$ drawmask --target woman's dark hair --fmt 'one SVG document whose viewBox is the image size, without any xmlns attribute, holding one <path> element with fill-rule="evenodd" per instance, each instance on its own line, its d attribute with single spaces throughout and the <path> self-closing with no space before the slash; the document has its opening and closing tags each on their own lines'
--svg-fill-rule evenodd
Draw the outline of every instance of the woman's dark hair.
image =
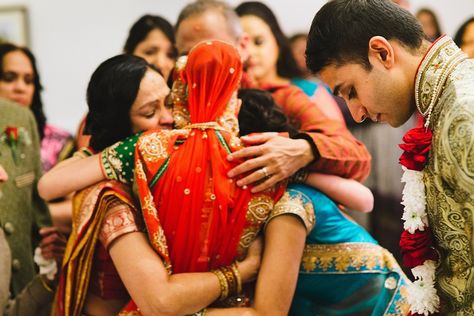
<svg viewBox="0 0 474 316">
<path fill-rule="evenodd" d="M 435 33 L 434 38 L 429 38 L 430 41 L 436 40 L 438 38 L 442 35 L 441 29 L 436 15 L 433 11 L 427 8 L 420 8 L 416 14 L 417 19 L 419 19 L 419 16 L 423 14 L 429 15 L 431 18 L 434 24 L 436 31 L 436 35 Z"/>
<path fill-rule="evenodd" d="M 251 1 L 249 2 L 244 2 L 237 6 L 235 10 L 240 17 L 245 16 L 256 16 L 265 22 L 271 30 L 279 48 L 279 53 L 277 63 L 277 72 L 279 76 L 286 78 L 300 77 L 303 75 L 299 69 L 291 51 L 290 45 L 288 40 L 282 31 L 274 14 L 266 5 L 260 2 Z"/>
<path fill-rule="evenodd" d="M 290 125 L 287 118 L 279 106 L 275 102 L 270 92 L 257 89 L 239 89 L 238 96 L 242 101 L 242 104 L 238 116 L 240 135 L 246 135 L 251 133 L 266 132 L 288 132 L 292 134 L 297 132 Z"/>
<path fill-rule="evenodd" d="M 6 55 L 11 52 L 18 51 L 22 52 L 27 56 L 31 63 L 33 71 L 33 77 L 34 91 L 32 101 L 30 108 L 35 118 L 37 125 L 40 138 L 41 140 L 44 136 L 44 130 L 46 123 L 46 117 L 43 110 L 43 106 L 41 96 L 41 92 L 43 88 L 40 81 L 40 77 L 37 69 L 36 60 L 34 56 L 28 48 L 24 47 L 20 47 L 10 43 L 0 43 L 0 80 L 3 80 L 4 71 L 3 66 L 3 62 Z"/>
<path fill-rule="evenodd" d="M 470 18 L 462 24 L 456 33 L 454 39 L 455 44 L 460 47 L 463 43 L 463 41 L 462 39 L 466 30 L 467 26 L 471 23 L 474 23 L 474 17 L 472 17 Z"/>
<path fill-rule="evenodd" d="M 132 134 L 132 130 L 130 116 L 130 110 L 137 96 L 141 82 L 145 74 L 148 69 L 154 69 L 143 59 L 139 57 L 127 54 L 121 54 L 106 60 L 98 66 L 92 75 L 87 88 L 87 102 L 89 109 L 86 121 L 85 134 L 91 134 L 90 145 L 95 151 L 99 151 Z"/>
<path fill-rule="evenodd" d="M 424 35 L 421 26 L 413 15 L 409 12 L 395 4 L 390 0 L 333 0 L 328 2 L 318 11 L 313 20 L 308 37 L 306 52 L 307 68 L 315 74 L 328 65 L 343 65 L 349 63 L 359 63 L 369 71 L 371 67 L 368 58 L 368 44 L 370 39 L 375 36 L 382 36 L 388 40 L 397 40 L 405 47 L 414 51 L 420 48 L 423 43 Z"/>
<path fill-rule="evenodd" d="M 165 19 L 159 16 L 151 15 L 144 15 L 133 24 L 129 32 L 129 34 L 124 47 L 124 53 L 132 54 L 140 42 L 142 42 L 148 35 L 153 30 L 157 29 L 163 32 L 163 33 L 172 44 L 174 50 L 175 42 L 175 38 L 173 26 Z M 174 51 L 175 56 L 177 51 Z"/>
</svg>

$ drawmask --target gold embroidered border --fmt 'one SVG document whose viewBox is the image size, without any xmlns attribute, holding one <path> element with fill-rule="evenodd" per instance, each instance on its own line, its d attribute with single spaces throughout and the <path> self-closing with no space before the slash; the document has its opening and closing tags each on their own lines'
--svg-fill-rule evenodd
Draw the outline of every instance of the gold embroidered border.
<svg viewBox="0 0 474 316">
<path fill-rule="evenodd" d="M 316 245 L 306 245 L 303 255 L 302 266 L 304 272 L 318 272 L 314 270 L 320 270 L 326 273 L 345 273 L 353 271 L 357 271 L 364 267 L 367 271 L 386 269 L 391 270 L 398 265 L 392 254 L 385 249 L 375 244 L 364 243 L 359 243 L 326 244 Z M 330 269 L 335 271 L 329 271 Z"/>
<path fill-rule="evenodd" d="M 265 194 L 258 194 L 260 195 L 253 196 L 248 203 L 248 208 L 246 217 L 248 222 L 248 226 L 244 228 L 240 240 L 239 244 L 238 251 L 239 256 L 245 253 L 245 250 L 249 247 L 251 243 L 256 237 L 258 233 L 263 225 L 267 220 L 269 215 L 273 208 L 274 204 L 273 199 L 269 196 Z"/>
<path fill-rule="evenodd" d="M 285 192 L 281 199 L 277 202 L 266 223 L 266 225 L 274 218 L 281 215 L 289 214 L 293 214 L 297 216 L 301 219 L 305 226 L 308 234 L 310 233 L 314 226 L 316 221 L 315 218 L 313 205 L 311 201 L 307 196 L 306 200 L 306 204 L 302 193 L 294 190 L 290 190 Z M 291 196 L 290 192 L 295 192 L 297 193 Z"/>
</svg>

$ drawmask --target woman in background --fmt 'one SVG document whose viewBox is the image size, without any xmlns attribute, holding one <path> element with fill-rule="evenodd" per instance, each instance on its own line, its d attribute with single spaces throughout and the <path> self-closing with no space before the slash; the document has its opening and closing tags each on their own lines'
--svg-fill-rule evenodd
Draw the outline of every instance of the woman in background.
<svg viewBox="0 0 474 316">
<path fill-rule="evenodd" d="M 241 3 L 235 10 L 239 17 L 244 30 L 250 37 L 249 50 L 249 57 L 246 67 L 246 72 L 249 83 L 243 82 L 243 86 L 258 88 L 270 91 L 277 104 L 284 108 L 294 128 L 301 129 L 300 122 L 295 122 L 292 112 L 304 112 L 305 104 L 314 102 L 323 113 L 329 118 L 343 122 L 344 120 L 341 112 L 333 98 L 324 87 L 324 85 L 320 85 L 310 97 L 292 83 L 291 79 L 303 77 L 292 54 L 288 40 L 283 33 L 273 12 L 263 3 L 254 1 Z"/>
<path fill-rule="evenodd" d="M 306 66 L 306 61 L 305 54 L 307 39 L 307 33 L 296 33 L 289 38 L 290 47 L 297 66 L 302 75 L 302 78 L 307 79 L 311 78 L 313 76 Z"/>
<path fill-rule="evenodd" d="M 422 26 L 424 34 L 429 41 L 432 42 L 434 41 L 442 35 L 442 32 L 437 18 L 434 12 L 427 8 L 422 8 L 416 13 L 416 17 Z"/>
<path fill-rule="evenodd" d="M 36 122 L 40 139 L 41 160 L 42 164 L 43 172 L 48 171 L 60 161 L 71 156 L 74 150 L 74 141 L 71 135 L 66 131 L 58 127 L 47 124 L 41 96 L 42 87 L 36 63 L 35 57 L 27 47 L 20 47 L 10 43 L 4 43 L 0 45 L 0 97 L 14 101 L 22 106 L 30 108 L 34 115 Z M 49 207 L 54 225 L 58 230 L 65 233 L 69 232 L 71 205 L 70 199 L 64 197 L 64 199 L 53 201 L 49 203 Z M 56 229 L 53 229 L 46 234 L 54 233 Z"/>
<path fill-rule="evenodd" d="M 454 39 L 455 43 L 465 52 L 467 53 L 469 58 L 474 58 L 474 17 L 471 17 L 466 21 L 462 24 L 456 33 Z"/>
<path fill-rule="evenodd" d="M 0 97 L 2 97 L 16 102 L 20 105 L 30 108 L 35 117 L 41 142 L 41 158 L 43 171 L 47 171 L 60 161 L 70 156 L 74 149 L 72 137 L 68 132 L 64 130 L 46 123 L 46 117 L 44 113 L 41 92 L 43 88 L 41 84 L 35 58 L 29 49 L 25 47 L 21 47 L 8 43 L 0 44 Z"/>
<path fill-rule="evenodd" d="M 155 66 L 163 76 L 165 80 L 168 80 L 175 63 L 177 55 L 175 44 L 174 30 L 171 24 L 162 17 L 153 15 L 144 15 L 133 24 L 131 28 L 123 50 L 127 54 L 132 54 L 144 58 L 150 64 Z"/>
</svg>

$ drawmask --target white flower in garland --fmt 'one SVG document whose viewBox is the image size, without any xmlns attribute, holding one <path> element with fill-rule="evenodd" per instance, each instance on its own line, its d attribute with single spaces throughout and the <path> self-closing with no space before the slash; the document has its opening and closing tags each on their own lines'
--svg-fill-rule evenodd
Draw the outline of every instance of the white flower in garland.
<svg viewBox="0 0 474 316">
<path fill-rule="evenodd" d="M 417 230 L 424 231 L 425 227 L 428 227 L 428 223 L 426 209 L 426 201 L 425 190 L 423 180 L 423 173 L 420 171 L 410 170 L 402 166 L 404 173 L 402 177 L 402 182 L 406 182 L 403 191 L 402 203 L 404 206 L 404 212 L 402 218 L 404 222 L 404 229 L 412 234 Z M 426 260 L 422 265 L 416 267 L 411 270 L 415 278 L 414 282 L 408 286 L 408 302 L 411 306 L 410 311 L 414 313 L 427 316 L 438 311 L 440 303 L 439 297 L 435 288 L 434 283 L 436 266 L 434 261 L 430 260 Z"/>
<path fill-rule="evenodd" d="M 422 172 L 408 169 L 402 166 L 404 172 L 401 181 L 406 183 L 402 194 L 402 200 L 401 204 L 404 205 L 404 212 L 402 218 L 404 222 L 404 229 L 408 231 L 412 234 L 417 230 L 423 231 L 425 226 L 428 226 L 427 216 L 425 211 L 426 205 L 424 184 L 422 180 L 423 176 Z"/>
<path fill-rule="evenodd" d="M 418 266 L 412 269 L 412 272 L 415 278 L 427 281 L 434 281 L 435 277 L 436 263 L 432 260 L 427 260 L 420 266 Z"/>
<path fill-rule="evenodd" d="M 406 252 L 407 258 L 404 258 L 405 264 L 412 268 L 412 272 L 415 278 L 414 282 L 408 286 L 408 303 L 411 305 L 410 310 L 411 314 L 429 315 L 438 311 L 440 305 L 440 301 L 435 288 L 435 276 L 436 264 L 432 259 L 436 257 L 431 246 L 426 238 L 429 238 L 430 230 L 427 219 L 425 187 L 423 181 L 423 170 L 428 160 L 428 156 L 432 141 L 432 132 L 426 126 L 422 128 L 415 128 L 406 133 L 403 138 L 404 144 L 399 145 L 404 151 L 400 158 L 400 163 L 404 171 L 401 181 L 406 183 L 403 192 L 402 203 L 404 206 L 404 212 L 402 217 L 406 233 L 414 236 L 408 237 L 403 234 L 401 242 L 402 252 Z M 423 264 L 413 267 L 414 263 L 423 262 Z M 415 246 L 420 246 L 416 249 L 417 253 L 413 252 Z M 421 244 L 417 245 L 418 240 Z"/>
<path fill-rule="evenodd" d="M 434 285 L 435 271 L 435 262 L 431 260 L 426 260 L 423 265 L 413 268 L 412 272 L 416 279 L 412 284 L 408 286 L 409 295 L 408 298 L 408 302 L 411 306 L 411 312 L 427 316 L 428 315 L 437 312 L 440 302 Z"/>
</svg>

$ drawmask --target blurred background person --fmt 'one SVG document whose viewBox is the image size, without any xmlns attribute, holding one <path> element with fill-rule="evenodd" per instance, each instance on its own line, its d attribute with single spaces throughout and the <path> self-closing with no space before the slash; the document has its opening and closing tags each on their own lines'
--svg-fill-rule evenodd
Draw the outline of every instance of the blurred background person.
<svg viewBox="0 0 474 316">
<path fill-rule="evenodd" d="M 334 120 L 344 121 L 342 114 L 331 94 L 321 84 L 322 90 L 318 84 L 309 91 L 305 86 L 309 81 L 303 78 L 303 74 L 300 70 L 293 56 L 288 39 L 284 35 L 276 18 L 271 9 L 261 2 L 251 1 L 239 4 L 235 10 L 239 17 L 244 31 L 250 36 L 250 42 L 248 46 L 249 57 L 245 67 L 250 86 L 270 91 L 278 104 L 285 108 L 290 104 L 299 106 L 306 102 L 314 102 L 327 117 Z M 307 95 L 311 94 L 311 99 L 298 95 L 295 86 L 301 89 Z M 292 81 L 295 77 L 299 80 Z"/>
<path fill-rule="evenodd" d="M 0 285 L 0 315 L 3 315 L 3 310 L 7 302 L 9 295 L 9 291 L 11 276 L 11 252 L 2 227 L 0 227 Z M 4 197 L 1 190 L 2 188 L 2 184 L 8 180 L 8 175 L 2 165 L 0 165 L 0 198 Z"/>
<path fill-rule="evenodd" d="M 43 105 L 41 95 L 42 87 L 37 67 L 35 58 L 29 49 L 24 47 L 20 47 L 9 43 L 4 43 L 0 45 L 0 97 L 11 100 L 23 106 L 30 108 L 35 117 L 41 142 L 41 158 L 43 171 L 47 171 L 58 162 L 70 156 L 74 150 L 72 136 L 66 131 L 57 127 L 48 124 L 43 109 Z"/>
<path fill-rule="evenodd" d="M 395 3 L 406 10 L 410 10 L 410 4 L 409 0 L 391 0 Z"/>
<path fill-rule="evenodd" d="M 424 33 L 426 37 L 430 42 L 434 41 L 442 35 L 442 33 L 439 22 L 437 17 L 433 11 L 427 8 L 422 8 L 417 11 L 416 16 L 422 27 Z"/>
<path fill-rule="evenodd" d="M 302 76 L 300 77 L 310 79 L 314 77 L 311 73 L 306 66 L 306 61 L 305 54 L 307 39 L 307 34 L 302 32 L 301 33 L 297 33 L 293 35 L 289 38 L 290 47 L 297 66 Z"/>
<path fill-rule="evenodd" d="M 150 64 L 155 66 L 162 74 L 165 80 L 168 79 L 176 61 L 177 53 L 175 46 L 175 41 L 174 30 L 171 24 L 162 17 L 154 15 L 144 15 L 134 23 L 129 32 L 123 51 L 127 54 L 132 54 L 144 58 Z"/>
<path fill-rule="evenodd" d="M 37 270 L 33 258 L 33 250 L 39 245 L 40 235 L 40 229 L 51 225 L 51 220 L 47 205 L 39 196 L 36 185 L 38 180 L 42 173 L 41 166 L 39 137 L 35 119 L 30 110 L 6 99 L 0 99 L 0 165 L 2 169 L 0 173 L 0 208 L 0 225 L 5 234 L 7 245 L 11 253 L 11 262 L 8 258 L 8 250 L 0 249 L 0 259 L 4 265 L 9 263 L 7 273 L 0 272 L 0 288 L 6 289 L 9 300 L 7 309 L 15 312 L 10 315 L 39 315 L 36 308 L 52 300 L 52 283 L 41 275 L 37 275 Z M 18 297 L 22 295 L 28 287 L 28 298 L 24 299 L 21 304 L 17 304 Z M 0 315 L 5 307 L 0 305 Z"/>
<path fill-rule="evenodd" d="M 289 39 L 290 46 L 293 57 L 300 72 L 300 77 L 295 77 L 291 79 L 291 83 L 297 86 L 303 90 L 308 96 L 313 96 L 320 85 L 324 86 L 328 91 L 331 95 L 332 93 L 329 88 L 309 71 L 306 66 L 306 59 L 305 54 L 307 39 L 307 33 L 297 33 L 292 36 Z"/>
<path fill-rule="evenodd" d="M 46 172 L 60 161 L 71 156 L 74 149 L 74 142 L 72 136 L 66 131 L 60 128 L 48 124 L 43 109 L 43 105 L 41 95 L 42 87 L 36 63 L 35 57 L 27 47 L 20 47 L 10 43 L 2 43 L 0 46 L 0 97 L 6 99 L 16 102 L 19 105 L 29 108 L 34 115 L 41 144 L 41 160 L 43 172 Z M 70 199 L 60 199 L 49 204 L 54 226 L 65 232 L 69 232 L 70 222 L 70 213 L 72 208 Z"/>
<path fill-rule="evenodd" d="M 466 21 L 462 24 L 456 33 L 454 39 L 455 43 L 465 52 L 468 54 L 469 58 L 474 58 L 474 17 L 471 17 Z"/>
</svg>

